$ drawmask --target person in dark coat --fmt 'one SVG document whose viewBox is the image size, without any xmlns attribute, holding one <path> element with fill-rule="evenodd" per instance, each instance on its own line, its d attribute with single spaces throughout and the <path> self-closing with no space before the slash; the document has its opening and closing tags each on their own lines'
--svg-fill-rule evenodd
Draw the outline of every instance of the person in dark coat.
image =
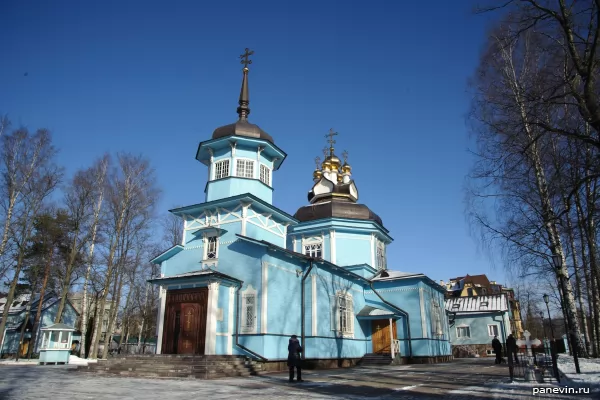
<svg viewBox="0 0 600 400">
<path fill-rule="evenodd" d="M 509 361 L 511 360 L 514 355 L 514 361 L 517 365 L 519 363 L 517 355 L 518 349 L 515 337 L 511 334 L 510 333 L 506 341 L 506 347 L 508 355 Z"/>
<path fill-rule="evenodd" d="M 494 336 L 494 338 L 492 341 L 492 347 L 496 355 L 495 364 L 501 364 L 502 360 L 501 355 L 502 349 L 502 345 L 497 336 Z"/>
<path fill-rule="evenodd" d="M 287 363 L 289 370 L 289 380 L 291 383 L 294 379 L 294 368 L 296 368 L 297 374 L 297 382 L 303 382 L 301 375 L 301 354 L 303 350 L 296 335 L 292 335 L 289 341 L 288 348 L 288 359 Z"/>
</svg>

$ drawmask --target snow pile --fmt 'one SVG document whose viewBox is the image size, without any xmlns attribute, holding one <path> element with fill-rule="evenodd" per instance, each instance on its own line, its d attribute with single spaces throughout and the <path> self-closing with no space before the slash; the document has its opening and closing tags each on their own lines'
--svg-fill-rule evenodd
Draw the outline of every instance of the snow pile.
<svg viewBox="0 0 600 400">
<path fill-rule="evenodd" d="M 95 363 L 98 361 L 95 359 L 83 359 L 73 355 L 69 355 L 69 364 L 72 365 L 87 366 L 89 362 L 90 363 Z"/>
<path fill-rule="evenodd" d="M 568 355 L 560 354 L 558 358 L 558 367 L 561 373 L 561 383 L 567 383 L 574 386 L 585 387 L 590 387 L 594 392 L 600 390 L 600 359 L 591 359 L 579 358 L 579 363 L 581 374 L 576 373 L 573 357 Z"/>
</svg>

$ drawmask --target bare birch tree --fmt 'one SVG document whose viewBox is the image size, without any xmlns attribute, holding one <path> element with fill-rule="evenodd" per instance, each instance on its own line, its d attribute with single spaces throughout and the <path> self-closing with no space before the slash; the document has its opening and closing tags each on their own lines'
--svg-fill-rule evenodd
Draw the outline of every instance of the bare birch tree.
<svg viewBox="0 0 600 400">
<path fill-rule="evenodd" d="M 159 192 L 156 186 L 154 173 L 148 161 L 143 158 L 121 153 L 118 157 L 118 167 L 110 173 L 107 191 L 107 228 L 110 239 L 106 255 L 106 269 L 104 273 L 104 282 L 99 304 L 100 313 L 105 309 L 110 290 L 111 284 L 113 285 L 113 296 L 118 296 L 118 284 L 115 288 L 114 285 L 120 276 L 120 268 L 127 259 L 131 238 L 147 227 L 152 216 Z M 111 330 L 114 323 L 114 315 L 109 321 L 109 327 L 102 357 L 106 358 L 109 349 Z M 97 354 L 99 341 L 99 337 L 97 334 L 95 340 L 92 344 L 91 350 L 92 354 Z M 102 321 L 100 317 L 96 322 L 95 331 L 99 332 Z M 113 298 L 111 308 L 119 306 L 119 298 Z"/>
<path fill-rule="evenodd" d="M 6 303 L 0 323 L 0 344 L 4 335 L 9 309 L 13 301 L 27 249 L 27 245 L 32 235 L 34 226 L 34 218 L 42 208 L 48 197 L 55 189 L 59 183 L 62 176 L 62 170 L 54 162 L 56 151 L 52 145 L 49 133 L 43 129 L 38 131 L 33 135 L 29 135 L 28 130 L 20 129 L 9 135 L 3 137 L 2 161 L 4 168 L 2 176 L 2 192 L 7 195 L 5 199 L 6 221 L 0 251 L 3 251 L 9 238 L 16 244 L 15 263 Z"/>
</svg>

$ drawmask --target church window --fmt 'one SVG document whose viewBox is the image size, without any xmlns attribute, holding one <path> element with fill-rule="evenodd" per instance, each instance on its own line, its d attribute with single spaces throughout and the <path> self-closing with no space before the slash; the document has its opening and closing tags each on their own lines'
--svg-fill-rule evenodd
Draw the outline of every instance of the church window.
<svg viewBox="0 0 600 400">
<path fill-rule="evenodd" d="M 499 335 L 498 330 L 498 325 L 492 324 L 493 325 L 488 325 L 488 334 L 490 337 L 497 336 Z"/>
<path fill-rule="evenodd" d="M 221 179 L 229 176 L 229 160 L 223 160 L 215 163 L 215 179 Z"/>
<path fill-rule="evenodd" d="M 215 259 L 217 258 L 218 246 L 218 237 L 216 236 L 208 236 L 206 239 L 206 251 L 204 259 Z"/>
<path fill-rule="evenodd" d="M 336 331 L 338 335 L 347 336 L 353 336 L 354 318 L 353 299 L 351 295 L 345 292 L 340 292 L 333 298 L 332 311 L 332 329 Z"/>
<path fill-rule="evenodd" d="M 383 242 L 378 242 L 377 247 L 377 254 L 376 252 L 377 258 L 377 268 L 380 269 L 385 269 L 386 265 L 385 252 L 385 246 Z"/>
<path fill-rule="evenodd" d="M 270 185 L 270 171 L 268 167 L 264 165 L 261 164 L 260 167 L 260 180 L 267 185 Z"/>
<path fill-rule="evenodd" d="M 256 333 L 257 325 L 257 298 L 256 291 L 249 286 L 248 289 L 244 292 L 242 296 L 241 319 L 241 327 L 242 333 Z"/>
<path fill-rule="evenodd" d="M 304 246 L 304 254 L 307 256 L 314 258 L 322 258 L 322 242 L 317 242 L 319 243 L 306 243 Z"/>
<path fill-rule="evenodd" d="M 458 338 L 470 338 L 470 327 L 468 326 L 460 326 L 456 328 L 457 339 Z"/>
<path fill-rule="evenodd" d="M 240 177 L 249 178 L 254 178 L 254 161 L 250 160 L 240 159 L 238 159 L 236 165 L 236 176 Z"/>
</svg>

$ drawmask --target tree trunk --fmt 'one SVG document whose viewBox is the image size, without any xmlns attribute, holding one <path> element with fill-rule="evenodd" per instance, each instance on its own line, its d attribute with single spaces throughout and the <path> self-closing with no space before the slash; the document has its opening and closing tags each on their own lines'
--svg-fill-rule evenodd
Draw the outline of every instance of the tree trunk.
<svg viewBox="0 0 600 400">
<path fill-rule="evenodd" d="M 45 293 L 45 292 L 49 277 L 52 263 L 52 257 L 54 250 L 52 247 L 47 257 L 44 273 L 44 277 L 40 291 L 40 296 L 34 321 L 30 343 L 27 356 L 30 357 L 33 351 L 36 346 L 37 335 L 39 330 L 39 326 Z"/>
<path fill-rule="evenodd" d="M 0 243 L 0 258 L 4 253 L 5 249 L 8 242 L 10 227 L 12 220 L 12 216 L 14 208 L 16 202 L 16 198 L 11 197 L 9 203 L 5 219 L 2 240 Z"/>
<path fill-rule="evenodd" d="M 77 245 L 78 245 L 77 240 L 79 233 L 80 228 L 77 228 L 73 234 L 74 236 L 71 246 L 72 246 L 69 255 L 64 278 L 63 281 L 63 286 L 60 298 L 60 301 L 56 317 L 54 322 L 59 323 L 62 317 L 64 310 L 70 287 L 70 283 L 73 272 L 75 259 L 78 252 Z"/>
<path fill-rule="evenodd" d="M 586 225 L 581 203 L 579 192 L 575 192 L 575 203 L 578 220 L 578 224 L 577 224 L 579 233 L 583 270 L 584 278 L 586 282 L 586 291 L 588 303 L 588 308 L 590 311 L 591 336 L 592 354 L 597 358 L 598 350 L 597 342 L 598 332 L 598 327 L 596 323 L 598 310 L 595 305 L 594 298 L 595 284 L 588 266 L 587 253 L 587 239 L 584 231 Z"/>
<path fill-rule="evenodd" d="M 14 271 L 14 276 L 11 282 L 9 290 L 0 323 L 0 343 L 3 343 L 4 336 L 6 327 L 9 310 L 14 300 L 14 297 L 20 274 L 23 265 L 24 253 L 24 249 L 20 248 L 17 260 L 17 264 Z"/>
<path fill-rule="evenodd" d="M 115 283 L 116 289 L 114 294 L 115 298 L 111 303 L 111 306 L 109 314 L 109 321 L 107 335 L 109 339 L 109 343 L 112 344 L 112 340 L 113 332 L 117 317 L 120 300 L 121 292 L 123 284 L 123 274 L 121 271 L 120 275 L 117 270 L 117 276 L 115 276 Z M 109 346 L 105 346 L 103 353 L 103 358 L 107 358 Z"/>
<path fill-rule="evenodd" d="M 590 354 L 592 352 L 591 345 L 587 323 L 585 308 L 583 304 L 582 295 L 583 287 L 580 275 L 579 261 L 577 256 L 577 252 L 571 219 L 568 214 L 566 217 L 567 230 L 574 268 L 574 272 L 577 291 L 577 300 L 581 313 L 581 325 L 584 337 L 586 354 Z M 568 205 L 566 198 L 562 199 L 567 209 Z"/>
</svg>

